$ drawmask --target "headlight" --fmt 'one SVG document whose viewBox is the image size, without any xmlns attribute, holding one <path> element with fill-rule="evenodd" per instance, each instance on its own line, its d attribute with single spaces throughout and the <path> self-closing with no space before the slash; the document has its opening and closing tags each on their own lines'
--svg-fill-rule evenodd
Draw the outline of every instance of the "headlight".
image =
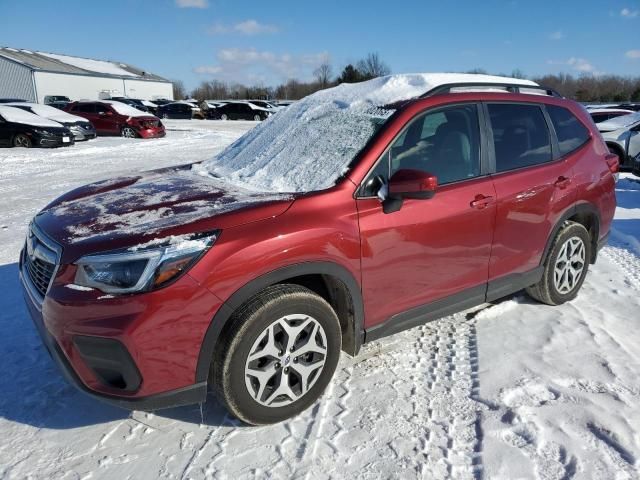
<svg viewBox="0 0 640 480">
<path fill-rule="evenodd" d="M 34 128 L 33 130 L 34 132 L 35 133 L 42 136 L 51 136 L 52 134 L 51 132 L 41 129 Z"/>
<path fill-rule="evenodd" d="M 198 235 L 178 242 L 157 247 L 158 242 L 151 242 L 155 245 L 150 248 L 133 248 L 115 253 L 85 256 L 76 262 L 77 269 L 74 284 L 97 289 L 107 293 L 121 294 L 154 290 L 161 287 L 178 278 L 188 270 L 214 244 L 219 232 L 215 232 L 202 235 Z"/>
</svg>

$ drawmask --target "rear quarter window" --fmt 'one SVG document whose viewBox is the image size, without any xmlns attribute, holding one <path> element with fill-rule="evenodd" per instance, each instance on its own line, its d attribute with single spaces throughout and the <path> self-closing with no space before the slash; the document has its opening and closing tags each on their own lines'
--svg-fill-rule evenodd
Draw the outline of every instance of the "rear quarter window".
<svg viewBox="0 0 640 480">
<path fill-rule="evenodd" d="M 565 108 L 557 106 L 546 105 L 546 108 L 556 133 L 559 145 L 560 156 L 566 155 L 579 148 L 587 142 L 590 137 L 590 133 L 587 127 L 574 116 L 572 112 Z"/>
</svg>

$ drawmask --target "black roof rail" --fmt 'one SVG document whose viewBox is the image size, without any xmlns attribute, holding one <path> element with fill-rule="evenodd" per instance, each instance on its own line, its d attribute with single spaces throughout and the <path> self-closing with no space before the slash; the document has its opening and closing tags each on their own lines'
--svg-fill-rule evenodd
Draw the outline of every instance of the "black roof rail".
<svg viewBox="0 0 640 480">
<path fill-rule="evenodd" d="M 504 82 L 460 82 L 458 83 L 453 83 L 443 84 L 433 88 L 420 96 L 419 98 L 425 98 L 440 94 L 447 93 L 456 88 L 494 87 L 505 88 L 506 92 L 516 93 L 520 93 L 520 89 L 533 90 L 539 90 L 544 91 L 547 95 L 555 97 L 564 98 L 556 91 L 547 87 L 536 85 L 517 84 Z"/>
</svg>

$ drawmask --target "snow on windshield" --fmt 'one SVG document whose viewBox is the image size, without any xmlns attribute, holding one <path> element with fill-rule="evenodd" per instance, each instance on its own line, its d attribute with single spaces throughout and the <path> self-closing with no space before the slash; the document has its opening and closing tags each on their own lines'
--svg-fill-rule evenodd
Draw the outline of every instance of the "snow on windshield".
<svg viewBox="0 0 640 480">
<path fill-rule="evenodd" d="M 356 84 L 342 84 L 336 87 L 318 92 L 295 103 L 268 119 L 235 142 L 217 156 L 201 165 L 194 167 L 199 173 L 207 172 L 244 187 L 263 191 L 302 192 L 321 190 L 331 187 L 346 170 L 353 159 L 364 147 L 376 131 L 393 114 L 392 110 L 379 108 L 389 104 L 419 96 L 441 84 L 467 82 L 503 82 L 536 85 L 529 81 L 484 75 L 460 74 L 409 74 L 387 76 Z"/>
<path fill-rule="evenodd" d="M 0 114 L 6 121 L 11 122 L 35 126 L 52 127 L 62 127 L 62 125 L 56 122 L 15 107 L 5 106 L 0 106 Z"/>
<path fill-rule="evenodd" d="M 137 109 L 127 104 L 121 102 L 115 101 L 103 101 L 104 103 L 108 103 L 115 109 L 117 113 L 128 116 L 133 117 L 146 117 L 150 116 L 150 114 Z"/>
<path fill-rule="evenodd" d="M 68 123 L 73 122 L 87 122 L 87 120 L 81 117 L 67 113 L 59 109 L 45 105 L 33 103 L 22 103 L 22 105 L 28 106 L 34 114 L 58 122 L 64 122 Z"/>
</svg>

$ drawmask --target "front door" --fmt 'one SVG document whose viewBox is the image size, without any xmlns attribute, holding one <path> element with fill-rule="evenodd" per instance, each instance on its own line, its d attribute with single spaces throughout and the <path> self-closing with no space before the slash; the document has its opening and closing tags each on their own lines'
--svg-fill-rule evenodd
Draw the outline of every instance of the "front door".
<svg viewBox="0 0 640 480">
<path fill-rule="evenodd" d="M 495 193 L 492 181 L 481 169 L 480 132 L 477 105 L 464 104 L 428 111 L 414 118 L 392 144 L 366 179 L 357 200 L 361 236 L 362 282 L 367 330 L 375 326 L 397 330 L 393 323 L 411 323 L 416 317 L 436 309 L 469 301 L 482 302 L 485 294 L 495 215 Z M 439 186 L 434 197 L 427 200 L 405 200 L 400 210 L 386 215 L 376 196 L 377 185 L 371 179 L 379 175 L 385 180 L 401 169 L 419 169 L 438 176 Z"/>
</svg>

